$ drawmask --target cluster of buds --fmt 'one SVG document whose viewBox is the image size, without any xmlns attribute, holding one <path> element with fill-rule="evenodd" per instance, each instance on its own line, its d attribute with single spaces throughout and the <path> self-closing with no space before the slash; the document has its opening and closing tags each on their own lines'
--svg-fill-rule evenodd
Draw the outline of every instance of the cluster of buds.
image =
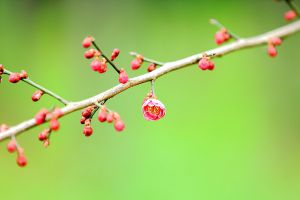
<svg viewBox="0 0 300 200">
<path fill-rule="evenodd" d="M 144 61 L 143 56 L 141 55 L 137 55 L 134 60 L 132 60 L 131 64 L 131 68 L 132 70 L 136 70 L 140 68 L 142 65 Z"/>
<path fill-rule="evenodd" d="M 120 50 L 118 49 L 114 49 L 111 55 L 110 61 L 106 56 L 105 56 L 95 44 L 94 42 L 94 38 L 90 36 L 87 36 L 83 41 L 82 45 L 84 48 L 88 48 L 93 44 L 98 49 L 91 49 L 87 50 L 84 54 L 84 57 L 88 59 L 94 58 L 90 65 L 92 70 L 97 72 L 100 73 L 105 73 L 107 70 L 107 62 L 112 65 L 119 74 L 119 82 L 123 84 L 127 83 L 128 81 L 128 76 L 124 69 L 123 68 L 119 70 L 114 65 L 112 62 L 113 61 L 117 58 L 120 52 Z"/>
<path fill-rule="evenodd" d="M 27 160 L 25 156 L 23 148 L 22 148 L 17 144 L 16 140 L 12 138 L 7 145 L 7 149 L 9 153 L 12 153 L 17 152 L 17 160 L 16 158 L 17 164 L 21 167 L 22 167 L 26 166 L 27 162 Z"/>
<path fill-rule="evenodd" d="M 10 154 L 11 153 L 17 152 L 17 157 L 16 161 L 19 166 L 22 167 L 26 166 L 27 162 L 27 160 L 24 154 L 24 151 L 17 142 L 15 138 L 13 136 L 9 142 L 8 142 L 7 146 L 7 150 Z M 6 124 L 2 124 L 1 126 L 0 124 L 0 132 L 3 132 L 9 129 L 9 128 Z"/>
<path fill-rule="evenodd" d="M 9 76 L 9 82 L 14 83 L 16 83 L 23 79 L 29 78 L 28 77 L 28 75 L 26 71 L 23 70 L 19 73 L 11 73 Z"/>
<path fill-rule="evenodd" d="M 279 38 L 271 38 L 273 39 L 269 40 L 268 44 L 268 48 L 267 51 L 269 56 L 271 57 L 275 57 L 277 55 L 277 51 L 275 47 L 281 44 L 282 42 L 283 41 Z"/>
<path fill-rule="evenodd" d="M 284 13 L 284 18 L 286 21 L 290 21 L 296 18 L 297 16 L 297 14 L 294 10 L 290 10 Z"/>
<path fill-rule="evenodd" d="M 160 119 L 164 117 L 166 112 L 166 109 L 163 103 L 157 99 L 157 97 L 151 92 L 147 94 L 147 95 L 143 102 L 142 107 L 142 111 L 143 115 L 146 120 L 155 121 Z"/>
<path fill-rule="evenodd" d="M 114 123 L 114 127 L 116 131 L 123 131 L 125 127 L 125 125 L 120 116 L 117 112 L 110 111 L 105 107 L 107 106 L 102 106 L 99 112 L 98 117 L 99 122 L 104 123 L 102 122 Z"/>
<path fill-rule="evenodd" d="M 59 130 L 60 126 L 59 120 L 57 119 L 63 115 L 62 111 L 58 108 L 56 108 L 51 112 L 50 112 L 46 109 L 41 109 L 35 116 L 35 120 L 36 124 L 41 124 L 45 122 L 48 114 L 50 115 L 50 123 L 49 128 L 48 128 L 44 130 L 38 135 L 38 139 L 43 142 L 44 146 L 47 147 L 48 147 L 50 143 L 49 138 L 50 140 L 50 135 L 52 131 L 56 131 Z"/>
<path fill-rule="evenodd" d="M 108 110 L 105 105 L 102 105 L 98 114 L 98 121 L 102 123 L 104 122 L 113 123 L 116 131 L 121 131 L 125 128 L 125 124 L 124 123 L 121 119 L 119 114 L 115 112 Z M 98 106 L 95 105 L 91 106 L 90 106 L 84 109 L 81 114 L 82 116 L 79 123 L 84 124 L 84 128 L 83 131 L 84 135 L 88 137 L 92 135 L 93 131 L 92 127 L 91 126 L 91 122 L 92 118 L 95 113 L 99 108 Z"/>
<path fill-rule="evenodd" d="M 218 30 L 214 36 L 216 44 L 220 45 L 225 42 L 229 40 L 231 37 L 231 36 L 225 28 L 221 28 L 219 31 Z"/>
<path fill-rule="evenodd" d="M 142 55 L 138 54 L 139 55 L 136 55 L 134 60 L 131 61 L 131 68 L 132 70 L 136 70 L 140 68 L 144 62 L 145 61 Z M 150 72 L 156 69 L 157 65 L 158 64 L 150 62 L 147 68 L 147 71 Z"/>
<path fill-rule="evenodd" d="M 88 137 L 92 135 L 93 131 L 92 127 L 91 126 L 91 118 L 93 117 L 94 111 L 97 107 L 98 106 L 92 105 L 94 106 L 90 106 L 86 108 L 82 111 L 82 116 L 79 123 L 84 124 L 84 127 L 83 131 L 84 135 Z"/>
<path fill-rule="evenodd" d="M 44 129 L 38 136 L 38 139 L 42 142 L 43 142 L 44 147 L 48 147 L 50 144 L 50 137 L 52 130 L 50 128 L 46 128 L 48 129 Z"/>
<path fill-rule="evenodd" d="M 213 70 L 215 66 L 214 64 L 207 55 L 203 55 L 203 57 L 199 60 L 198 65 L 200 69 L 205 70 Z"/>
</svg>

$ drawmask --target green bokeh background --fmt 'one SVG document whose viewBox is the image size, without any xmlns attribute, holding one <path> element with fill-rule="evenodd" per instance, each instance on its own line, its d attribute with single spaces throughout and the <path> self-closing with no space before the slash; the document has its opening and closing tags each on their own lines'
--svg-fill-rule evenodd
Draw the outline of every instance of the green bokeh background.
<svg viewBox="0 0 300 200">
<path fill-rule="evenodd" d="M 159 98 L 167 106 L 167 114 L 164 119 L 154 122 L 144 121 L 140 110 L 142 100 L 151 87 L 147 83 L 125 91 L 107 102 L 108 107 L 119 112 L 126 123 L 126 130 L 121 133 L 116 133 L 111 125 L 93 121 L 94 135 L 88 139 L 82 135 L 82 127 L 79 123 L 80 111 L 61 119 L 61 130 L 52 134 L 50 148 L 44 149 L 36 137 L 42 128 L 36 128 L 18 136 L 18 140 L 25 149 L 29 166 L 20 169 L 15 163 L 15 155 L 7 154 L 5 141 L 0 144 L 0 199 L 47 199 L 165 200 L 201 199 L 210 200 L 292 200 L 300 198 L 300 139 L 299 135 L 300 67 L 300 34 L 288 38 L 278 49 L 279 55 L 275 58 L 268 58 L 265 46 L 236 52 L 215 60 L 216 70 L 212 72 L 202 71 L 195 65 L 166 75 L 156 80 L 156 92 Z M 128 70 L 131 77 L 144 73 L 146 67 L 137 71 L 129 71 L 130 56 L 126 53 L 133 50 L 160 61 L 173 61 L 216 46 L 212 38 L 216 28 L 208 24 L 208 18 L 217 18 L 235 32 L 245 37 L 255 35 L 285 24 L 282 15 L 289 8 L 281 2 L 255 0 L 249 1 L 172 1 L 168 0 L 120 1 L 76 1 L 0 0 L 1 35 L 0 40 L 0 62 L 14 72 L 25 68 L 32 79 L 72 101 L 80 100 L 94 95 L 111 87 L 117 83 L 116 75 L 111 68 L 106 74 L 97 74 L 90 70 L 88 61 L 83 58 L 82 39 L 87 35 L 92 34 L 107 54 L 117 47 L 122 51 L 116 63 Z M 49 107 L 60 104 L 46 96 L 37 103 L 32 103 L 30 98 L 34 90 L 23 83 L 12 85 L 5 76 L 0 86 L 1 109 L 0 121 L 13 125 L 31 117 L 42 107 Z"/>
</svg>

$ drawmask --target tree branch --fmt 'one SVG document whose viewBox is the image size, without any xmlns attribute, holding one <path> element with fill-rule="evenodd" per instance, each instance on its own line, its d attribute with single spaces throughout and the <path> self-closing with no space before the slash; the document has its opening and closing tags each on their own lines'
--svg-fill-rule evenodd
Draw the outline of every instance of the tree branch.
<svg viewBox="0 0 300 200">
<path fill-rule="evenodd" d="M 22 81 L 44 92 L 44 93 L 49 95 L 50 96 L 51 96 L 59 101 L 65 105 L 67 105 L 69 102 L 65 99 L 55 93 L 36 83 L 28 78 L 25 78 L 20 80 Z M 11 75 L 12 73 L 12 72 L 6 69 L 4 69 L 4 74 Z"/>
<path fill-rule="evenodd" d="M 183 68 L 196 63 L 201 59 L 204 54 L 216 56 L 224 55 L 241 49 L 259 46 L 262 45 L 267 44 L 271 38 L 280 37 L 278 38 L 283 38 L 296 32 L 300 31 L 300 20 L 297 21 L 273 30 L 269 32 L 253 37 L 243 39 L 243 38 L 229 44 L 194 55 L 176 61 L 170 62 L 165 63 L 159 68 L 149 73 L 144 74 L 130 79 L 126 84 L 120 84 L 113 87 L 95 96 L 76 102 L 71 102 L 66 106 L 61 109 L 64 114 L 63 116 L 69 114 L 78 110 L 110 98 L 130 88 L 143 83 L 151 81 L 170 72 Z M 0 141 L 6 138 L 16 135 L 25 131 L 38 125 L 36 124 L 34 119 L 30 119 L 10 128 L 6 131 L 0 133 Z M 50 120 L 48 116 L 47 121 Z"/>
</svg>

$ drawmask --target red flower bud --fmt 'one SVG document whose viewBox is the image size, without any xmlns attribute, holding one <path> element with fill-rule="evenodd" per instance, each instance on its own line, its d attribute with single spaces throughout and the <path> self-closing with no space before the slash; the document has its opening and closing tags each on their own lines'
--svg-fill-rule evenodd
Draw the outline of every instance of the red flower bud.
<svg viewBox="0 0 300 200">
<path fill-rule="evenodd" d="M 284 14 L 284 16 L 285 20 L 289 21 L 294 19 L 297 15 L 297 14 L 294 10 L 290 10 L 288 11 Z"/>
<path fill-rule="evenodd" d="M 128 81 L 128 76 L 124 69 L 120 69 L 119 78 L 119 82 L 123 84 L 127 83 Z"/>
<path fill-rule="evenodd" d="M 85 124 L 86 118 L 85 117 L 81 117 L 80 122 L 81 124 Z"/>
<path fill-rule="evenodd" d="M 131 68 L 132 70 L 136 70 L 140 68 L 142 64 L 143 61 L 140 59 L 134 59 L 131 63 Z"/>
<path fill-rule="evenodd" d="M 109 112 L 107 116 L 106 121 L 109 123 L 113 122 L 114 118 L 114 113 L 113 112 Z"/>
<path fill-rule="evenodd" d="M 199 68 L 203 70 L 208 70 L 206 69 L 210 70 L 213 70 L 214 68 L 215 67 L 213 62 L 209 60 L 209 58 L 205 56 L 203 56 L 200 60 L 198 64 Z"/>
<path fill-rule="evenodd" d="M 224 34 L 222 32 L 218 31 L 215 35 L 215 40 L 216 44 L 220 45 L 221 44 L 225 41 Z"/>
<path fill-rule="evenodd" d="M 93 58 L 95 55 L 95 51 L 96 53 L 95 49 L 91 49 L 87 50 L 84 54 L 84 57 L 87 59 Z"/>
<path fill-rule="evenodd" d="M 272 44 L 276 46 L 280 45 L 282 42 L 282 40 L 281 39 L 276 37 L 277 38 L 272 38 L 271 41 Z"/>
<path fill-rule="evenodd" d="M 38 136 L 39 140 L 42 141 L 46 140 L 47 139 L 50 132 L 50 129 L 46 129 L 42 131 Z"/>
<path fill-rule="evenodd" d="M 269 56 L 274 57 L 277 55 L 277 51 L 275 47 L 273 45 L 269 45 L 268 48 L 268 52 Z"/>
<path fill-rule="evenodd" d="M 36 90 L 32 96 L 32 101 L 36 102 L 37 101 L 39 100 L 44 93 L 43 91 L 39 90 L 37 90 L 37 92 Z"/>
<path fill-rule="evenodd" d="M 155 63 L 151 63 L 148 67 L 147 69 L 149 73 L 150 72 L 156 69 L 156 64 Z"/>
<path fill-rule="evenodd" d="M 120 52 L 120 50 L 118 49 L 114 49 L 111 56 L 111 61 L 115 60 L 119 54 Z"/>
<path fill-rule="evenodd" d="M 54 131 L 57 131 L 58 130 L 60 126 L 59 121 L 55 118 L 54 118 L 50 120 L 50 129 Z"/>
<path fill-rule="evenodd" d="M 19 75 L 21 79 L 25 79 L 28 78 L 28 75 L 26 71 L 24 70 L 23 69 Z"/>
<path fill-rule="evenodd" d="M 47 114 L 48 114 L 48 111 L 45 109 L 43 109 L 39 111 L 35 116 L 35 120 L 36 124 L 41 124 L 45 122 Z"/>
<path fill-rule="evenodd" d="M 98 120 L 101 122 L 105 122 L 107 118 L 106 108 L 104 105 L 101 109 L 101 110 L 98 115 Z"/>
<path fill-rule="evenodd" d="M 89 118 L 92 112 L 92 108 L 90 106 L 86 108 L 82 111 L 82 117 L 87 118 Z"/>
<path fill-rule="evenodd" d="M 100 63 L 100 66 L 97 71 L 100 73 L 105 73 L 107 70 L 107 65 L 106 60 L 107 59 L 103 58 Z"/>
<path fill-rule="evenodd" d="M 9 82 L 14 83 L 16 83 L 20 81 L 21 79 L 20 75 L 17 73 L 14 73 L 10 74 L 9 78 Z"/>
<path fill-rule="evenodd" d="M 11 139 L 7 145 L 7 148 L 8 152 L 12 153 L 16 151 L 17 148 L 16 141 L 12 139 L 12 141 Z"/>
<path fill-rule="evenodd" d="M 19 156 L 18 154 L 17 160 L 17 164 L 21 167 L 22 167 L 26 166 L 27 162 L 27 161 L 26 157 L 22 154 L 20 154 Z"/>
<path fill-rule="evenodd" d="M 90 36 L 89 36 L 87 37 L 83 40 L 82 45 L 84 48 L 87 48 L 91 46 L 93 41 L 95 40 Z"/>
<path fill-rule="evenodd" d="M 91 126 L 85 126 L 83 130 L 84 135 L 87 137 L 91 136 L 93 132 L 93 130 Z"/>
<path fill-rule="evenodd" d="M 121 119 L 117 120 L 116 120 L 114 124 L 115 129 L 116 131 L 120 131 L 124 130 L 125 126 L 125 125 Z"/>
</svg>

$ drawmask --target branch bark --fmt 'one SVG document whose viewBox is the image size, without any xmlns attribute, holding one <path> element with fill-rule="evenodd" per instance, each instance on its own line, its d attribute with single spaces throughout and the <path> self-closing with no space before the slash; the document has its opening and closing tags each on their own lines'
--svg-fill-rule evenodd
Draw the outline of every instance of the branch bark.
<svg viewBox="0 0 300 200">
<path fill-rule="evenodd" d="M 241 49 L 259 46 L 262 45 L 267 44 L 270 39 L 276 37 L 284 38 L 292 34 L 300 31 L 300 20 L 296 21 L 263 34 L 248 38 L 242 38 L 236 41 L 229 44 L 194 55 L 172 62 L 168 62 L 164 64 L 159 68 L 149 73 L 144 74 L 130 79 L 126 84 L 120 84 L 113 87 L 101 93 L 89 98 L 76 102 L 71 102 L 61 109 L 65 116 L 69 114 L 78 110 L 94 104 L 101 101 L 106 100 L 128 89 L 137 85 L 145 83 L 164 75 L 170 72 L 183 68 L 196 63 L 201 59 L 204 54 L 216 56 L 221 56 Z M 34 119 L 30 119 L 12 127 L 6 131 L 0 133 L 0 141 L 6 138 L 16 135 L 25 131 L 38 125 L 36 124 Z M 49 118 L 46 119 L 49 121 Z"/>
</svg>

